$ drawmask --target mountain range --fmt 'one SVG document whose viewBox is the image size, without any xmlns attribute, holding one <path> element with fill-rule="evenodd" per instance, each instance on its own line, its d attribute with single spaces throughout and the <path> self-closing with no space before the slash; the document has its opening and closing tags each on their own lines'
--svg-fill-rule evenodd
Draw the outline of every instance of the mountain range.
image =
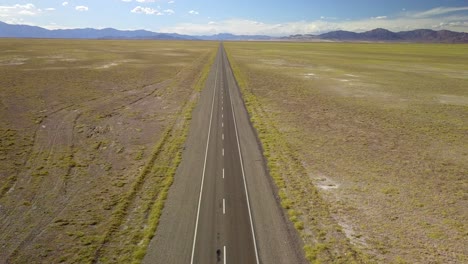
<svg viewBox="0 0 468 264">
<path fill-rule="evenodd" d="M 393 32 L 382 28 L 378 28 L 373 30 L 360 33 L 338 30 L 340 31 L 334 31 L 318 35 L 293 35 L 286 37 L 282 37 L 283 40 L 317 41 L 321 40 L 336 41 L 361 41 L 384 42 L 407 42 L 452 43 L 468 43 L 468 33 L 456 32 L 445 30 L 436 31 L 427 29 L 421 29 L 409 31 Z"/>
<path fill-rule="evenodd" d="M 437 31 L 426 29 L 422 29 L 410 31 L 394 32 L 380 28 L 365 32 L 359 33 L 339 30 L 318 35 L 304 34 L 277 38 L 263 35 L 237 35 L 226 33 L 211 35 L 195 36 L 172 33 L 160 33 L 143 30 L 119 30 L 111 28 L 99 29 L 88 28 L 80 29 L 63 29 L 51 30 L 35 26 L 23 25 L 14 25 L 5 23 L 0 21 L 0 37 L 7 38 L 48 38 L 93 39 L 140 39 L 175 40 L 259 40 L 266 41 L 270 40 L 295 41 L 363 41 L 386 42 L 426 42 L 449 43 L 468 43 L 468 33 L 455 32 L 446 30 Z"/>
<path fill-rule="evenodd" d="M 148 39 L 171 40 L 270 40 L 272 37 L 260 35 L 237 35 L 226 33 L 211 35 L 197 36 L 183 35 L 175 33 L 159 33 L 143 30 L 119 30 L 111 28 L 97 29 L 90 28 L 78 29 L 64 29 L 50 30 L 36 26 L 22 25 L 14 25 L 5 23 L 0 21 L 0 37 L 7 38 L 49 38 L 82 39 Z"/>
<path fill-rule="evenodd" d="M 143 30 L 135 30 L 131 31 L 123 30 L 119 30 L 111 28 L 99 29 L 86 28 L 82 29 L 64 29 L 50 30 L 40 27 L 25 25 L 12 25 L 0 21 L 0 37 L 15 38 L 65 38 L 88 39 L 156 39 L 179 40 L 186 40 L 195 39 L 194 37 L 186 35 L 182 35 L 174 33 L 159 33 Z"/>
</svg>

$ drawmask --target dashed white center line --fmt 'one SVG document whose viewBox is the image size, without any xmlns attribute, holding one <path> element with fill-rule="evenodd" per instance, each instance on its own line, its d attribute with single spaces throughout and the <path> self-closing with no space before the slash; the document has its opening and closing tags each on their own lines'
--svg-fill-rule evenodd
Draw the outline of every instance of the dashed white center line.
<svg viewBox="0 0 468 264">
<path fill-rule="evenodd" d="M 223 167 L 223 171 L 222 169 L 223 173 L 222 174 L 223 180 L 225 176 L 225 171 Z"/>
<path fill-rule="evenodd" d="M 226 264 L 226 246 L 224 246 L 224 264 Z"/>
<path fill-rule="evenodd" d="M 222 156 L 224 156 L 224 147 L 222 150 Z"/>
<path fill-rule="evenodd" d="M 225 214 L 225 199 L 223 199 L 223 214 Z"/>
<path fill-rule="evenodd" d="M 224 122 L 222 122 L 222 127 L 224 127 Z"/>
<path fill-rule="evenodd" d="M 224 116 L 222 113 L 222 118 L 223 120 Z"/>
<path fill-rule="evenodd" d="M 222 140 L 224 140 L 224 132 L 222 135 Z"/>
</svg>

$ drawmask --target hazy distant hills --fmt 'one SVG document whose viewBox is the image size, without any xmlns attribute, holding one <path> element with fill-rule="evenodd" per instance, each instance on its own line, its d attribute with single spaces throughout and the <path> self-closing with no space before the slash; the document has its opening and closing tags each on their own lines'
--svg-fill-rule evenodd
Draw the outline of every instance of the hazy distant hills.
<svg viewBox="0 0 468 264">
<path fill-rule="evenodd" d="M 318 40 L 341 41 L 364 41 L 397 42 L 422 42 L 445 43 L 468 43 L 468 33 L 463 33 L 444 30 L 437 31 L 426 29 L 421 29 L 409 31 L 395 32 L 380 28 L 369 31 L 360 33 L 345 31 L 335 31 L 326 33 L 319 35 L 294 35 L 280 38 L 284 40 L 299 40 L 303 41 L 312 40 L 318 41 Z"/>
<path fill-rule="evenodd" d="M 271 40 L 275 38 L 273 37 L 262 35 L 237 35 L 226 33 L 222 33 L 220 34 L 213 35 L 207 36 L 208 35 L 202 36 L 197 36 L 196 38 L 204 40 Z"/>
<path fill-rule="evenodd" d="M 22 25 L 12 25 L 0 21 L 0 37 L 17 38 L 63 38 L 86 39 L 148 39 L 171 40 L 265 40 L 272 39 L 272 37 L 266 36 L 257 36 L 235 35 L 226 33 L 207 36 L 192 36 L 173 33 L 159 33 L 143 30 L 135 30 L 131 31 L 127 30 L 119 30 L 111 28 L 99 29 L 86 28 L 84 29 L 66 29 L 50 30 L 43 28 L 34 26 Z"/>
<path fill-rule="evenodd" d="M 286 37 L 276 38 L 263 35 L 235 35 L 226 33 L 213 35 L 196 36 L 184 35 L 173 33 L 159 33 L 143 30 L 119 30 L 111 28 L 99 29 L 86 28 L 84 29 L 66 29 L 50 30 L 40 27 L 24 25 L 12 25 L 0 21 L 0 37 L 15 38 L 62 38 L 85 39 L 146 39 L 169 40 L 265 40 L 314 41 L 370 41 L 393 42 L 424 42 L 457 43 L 468 43 L 468 34 L 444 30 L 438 31 L 423 29 L 410 31 L 394 32 L 380 28 L 361 33 L 345 31 L 335 31 L 326 33 L 319 35 L 293 35 Z"/>
<path fill-rule="evenodd" d="M 181 35 L 173 33 L 157 33 L 144 30 L 124 31 L 111 28 L 99 29 L 86 28 L 84 29 L 66 29 L 50 30 L 43 28 L 34 26 L 22 25 L 13 25 L 0 22 L 0 37 L 21 38 L 65 38 L 88 39 L 101 39 L 103 38 L 110 39 L 165 39 L 170 40 L 195 39 L 193 36 Z"/>
</svg>

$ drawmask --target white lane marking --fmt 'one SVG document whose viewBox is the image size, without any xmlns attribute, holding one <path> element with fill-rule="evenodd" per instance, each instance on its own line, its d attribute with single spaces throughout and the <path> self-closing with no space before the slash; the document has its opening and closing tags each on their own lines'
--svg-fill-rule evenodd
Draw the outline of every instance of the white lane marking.
<svg viewBox="0 0 468 264">
<path fill-rule="evenodd" d="M 224 140 L 224 132 L 222 135 L 222 140 Z"/>
<path fill-rule="evenodd" d="M 223 177 L 224 180 L 225 176 L 225 172 L 224 167 L 222 171 L 223 171 L 222 177 Z"/>
<path fill-rule="evenodd" d="M 210 118 L 209 126 L 208 135 L 206 146 L 205 156 L 203 168 L 202 179 L 200 190 L 198 205 L 197 211 L 197 215 L 194 233 L 193 245 L 192 247 L 191 262 L 189 263 L 193 264 L 194 260 L 194 255 L 195 251 L 196 241 L 198 227 L 200 211 L 202 195 L 204 182 L 206 167 L 208 150 L 209 146 L 209 142 L 210 138 L 212 121 L 216 91 L 217 78 L 218 76 L 219 64 L 218 62 L 218 66 L 216 70 L 215 76 L 214 91 L 212 100 L 212 104 Z"/>
<path fill-rule="evenodd" d="M 223 214 L 225 214 L 225 199 L 223 199 Z"/>
<path fill-rule="evenodd" d="M 224 264 L 226 264 L 226 246 L 224 246 Z"/>
<path fill-rule="evenodd" d="M 224 156 L 224 147 L 222 150 L 222 156 Z"/>
<path fill-rule="evenodd" d="M 259 264 L 259 259 L 256 241 L 255 232 L 254 230 L 252 217 L 249 198 L 248 191 L 246 183 L 246 180 L 244 168 L 242 155 L 240 145 L 238 133 L 237 124 L 235 114 L 233 107 L 232 98 L 230 91 L 229 94 L 229 99 L 231 103 L 231 107 L 234 123 L 236 135 L 237 144 L 240 158 L 241 168 L 244 183 L 244 187 L 246 195 L 246 199 L 248 208 L 249 216 L 251 225 L 251 229 L 254 246 L 256 259 L 256 263 Z"/>
<path fill-rule="evenodd" d="M 222 113 L 222 118 L 223 120 L 224 116 Z"/>
<path fill-rule="evenodd" d="M 222 107 L 222 112 L 223 110 L 223 105 Z"/>
</svg>

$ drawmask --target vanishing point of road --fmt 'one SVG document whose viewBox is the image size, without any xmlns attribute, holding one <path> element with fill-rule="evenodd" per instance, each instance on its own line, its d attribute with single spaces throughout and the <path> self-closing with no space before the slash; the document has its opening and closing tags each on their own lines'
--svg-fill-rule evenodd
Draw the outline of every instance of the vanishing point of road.
<svg viewBox="0 0 468 264">
<path fill-rule="evenodd" d="M 143 263 L 185 263 L 189 264 L 232 263 L 252 264 L 267 263 L 305 263 L 300 248 L 299 238 L 278 204 L 271 179 L 267 173 L 261 151 L 224 49 L 221 44 L 196 109 L 193 113 L 192 122 L 181 163 L 178 169 L 155 235 L 150 244 Z"/>
</svg>

